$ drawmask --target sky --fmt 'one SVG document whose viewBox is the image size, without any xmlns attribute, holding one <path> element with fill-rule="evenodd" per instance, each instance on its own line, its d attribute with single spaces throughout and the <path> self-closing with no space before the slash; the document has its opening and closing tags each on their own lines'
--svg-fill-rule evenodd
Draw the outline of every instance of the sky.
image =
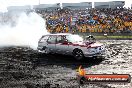
<svg viewBox="0 0 132 88">
<path fill-rule="evenodd" d="M 65 2 L 70 3 L 87 2 L 100 2 L 115 1 L 125 1 L 125 7 L 131 7 L 132 1 L 132 0 L 0 0 L 0 11 L 5 12 L 7 7 L 10 6 L 16 6 L 31 5 L 36 5 L 40 3 L 41 4 L 46 4 L 61 3 L 65 3 L 63 2 L 67 3 Z"/>
</svg>

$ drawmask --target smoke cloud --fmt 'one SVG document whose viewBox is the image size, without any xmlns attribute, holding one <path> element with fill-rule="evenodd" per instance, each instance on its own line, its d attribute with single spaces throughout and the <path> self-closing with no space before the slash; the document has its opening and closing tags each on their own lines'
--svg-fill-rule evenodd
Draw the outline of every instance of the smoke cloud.
<svg viewBox="0 0 132 88">
<path fill-rule="evenodd" d="M 3 25 L 2 23 L 0 26 L 0 47 L 7 46 L 28 46 L 34 49 L 38 48 L 37 47 L 39 38 L 43 35 L 48 34 L 47 29 L 46 31 L 45 20 L 43 18 L 36 13 L 34 12 L 29 12 L 31 13 L 26 14 L 28 13 L 21 13 L 18 15 L 17 13 L 17 17 L 14 13 L 15 16 L 13 17 L 15 18 L 11 17 L 12 18 L 12 22 L 11 22 L 7 22 L 7 23 Z M 13 26 L 10 25 L 10 23 L 12 24 L 14 22 L 15 25 Z"/>
</svg>

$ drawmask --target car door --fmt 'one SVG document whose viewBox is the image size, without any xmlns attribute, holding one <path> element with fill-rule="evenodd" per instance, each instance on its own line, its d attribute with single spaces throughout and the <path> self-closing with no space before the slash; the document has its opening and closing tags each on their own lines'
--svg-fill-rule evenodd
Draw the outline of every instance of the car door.
<svg viewBox="0 0 132 88">
<path fill-rule="evenodd" d="M 56 36 L 55 35 L 51 35 L 51 37 L 50 35 L 47 41 L 47 44 L 48 48 L 50 51 L 51 52 L 55 53 L 56 51 Z"/>
<path fill-rule="evenodd" d="M 66 36 L 64 35 L 58 35 L 57 38 L 56 48 L 56 52 L 60 54 L 69 54 L 69 44 L 67 40 L 66 42 Z"/>
</svg>

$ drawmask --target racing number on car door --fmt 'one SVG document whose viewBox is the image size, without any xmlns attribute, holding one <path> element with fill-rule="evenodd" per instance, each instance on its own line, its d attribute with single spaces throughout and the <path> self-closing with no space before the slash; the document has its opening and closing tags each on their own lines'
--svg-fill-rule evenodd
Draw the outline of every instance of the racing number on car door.
<svg viewBox="0 0 132 88">
<path fill-rule="evenodd" d="M 49 44 L 47 45 L 49 49 L 51 52 L 55 52 L 55 48 L 56 44 L 55 46 L 56 42 L 56 36 L 50 36 L 47 42 Z"/>
<path fill-rule="evenodd" d="M 66 40 L 66 39 L 64 35 L 61 35 L 57 36 L 56 50 L 57 53 L 64 54 L 68 54 L 69 52 L 69 46 L 67 41 Z"/>
</svg>

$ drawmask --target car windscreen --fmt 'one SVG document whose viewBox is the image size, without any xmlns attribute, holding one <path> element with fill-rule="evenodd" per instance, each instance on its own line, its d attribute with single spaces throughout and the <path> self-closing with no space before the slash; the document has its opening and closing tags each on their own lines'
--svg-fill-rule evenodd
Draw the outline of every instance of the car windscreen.
<svg viewBox="0 0 132 88">
<path fill-rule="evenodd" d="M 68 41 L 69 42 L 75 43 L 78 42 L 82 42 L 83 40 L 83 38 L 78 35 L 68 35 L 70 36 L 66 36 L 66 38 Z"/>
</svg>

